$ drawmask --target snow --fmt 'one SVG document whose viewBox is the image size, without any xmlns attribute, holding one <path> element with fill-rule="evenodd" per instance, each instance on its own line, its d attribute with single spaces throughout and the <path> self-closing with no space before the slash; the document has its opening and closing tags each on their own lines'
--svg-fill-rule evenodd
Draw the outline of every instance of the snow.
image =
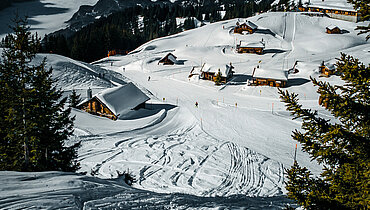
<svg viewBox="0 0 370 210">
<path fill-rule="evenodd" d="M 2 202 L 0 208 L 21 208 L 32 206 L 44 208 L 51 205 L 49 198 L 64 199 L 61 205 L 83 208 L 148 208 L 152 207 L 177 208 L 253 208 L 257 209 L 282 208 L 289 202 L 283 197 L 286 193 L 284 169 L 292 166 L 296 142 L 291 138 L 292 130 L 300 129 L 301 123 L 299 119 L 293 120 L 280 99 L 276 88 L 267 86 L 248 86 L 247 81 L 251 79 L 254 67 L 259 66 L 267 71 L 276 70 L 279 75 L 286 69 L 290 69 L 296 61 L 299 72 L 289 75 L 288 91 L 298 93 L 303 107 L 318 110 L 319 116 L 334 120 L 319 104 L 316 89 L 309 81 L 310 77 L 334 84 L 344 84 L 338 76 L 321 77 L 318 69 L 322 62 L 333 64 L 341 51 L 357 57 L 366 64 L 370 62 L 370 45 L 365 39 L 365 35 L 357 35 L 356 23 L 332 19 L 327 17 L 311 17 L 297 13 L 261 13 L 245 20 L 251 21 L 258 25 L 258 31 L 247 36 L 231 33 L 237 19 L 218 22 L 170 36 L 159 38 L 144 44 L 126 56 L 112 56 L 90 64 L 80 62 L 57 55 L 41 54 L 37 59 L 48 56 L 48 65 L 52 65 L 58 84 L 68 94 L 71 89 L 76 89 L 86 97 L 85 92 L 90 86 L 95 92 L 132 82 L 150 98 L 147 109 L 127 113 L 124 119 L 115 121 L 76 110 L 71 111 L 76 116 L 74 136 L 69 139 L 68 144 L 81 141 L 79 152 L 80 172 L 86 172 L 87 176 L 57 172 L 31 173 L 2 172 L 0 182 L 6 191 L 1 191 Z M 188 75 L 193 66 L 200 66 L 205 63 L 214 66 L 224 65 L 232 62 L 234 77 L 224 85 L 220 86 L 205 80 L 189 80 Z M 241 39 L 253 44 L 263 39 L 267 47 L 263 55 L 235 53 L 235 46 Z M 315 164 L 298 144 L 297 159 L 300 165 L 307 167 L 316 175 L 320 173 L 322 166 Z M 138 180 L 132 188 L 116 183 L 117 171 L 125 172 L 128 168 Z M 158 59 L 170 52 L 181 58 L 182 65 L 158 65 Z M 343 34 L 326 34 L 325 29 L 330 23 L 350 32 Z M 34 186 L 33 190 L 21 192 L 28 186 Z M 40 178 L 32 180 L 35 175 Z M 47 187 L 54 183 L 55 187 Z"/>
<path fill-rule="evenodd" d="M 16 172 L 0 171 L 0 183 L 2 187 L 0 194 L 1 200 L 0 205 L 0 209 L 102 209 L 186 209 L 216 209 L 220 208 L 233 209 L 238 208 L 271 209 L 282 209 L 287 203 L 291 203 L 291 201 L 281 196 L 271 197 L 266 198 L 262 197 L 256 197 L 236 196 L 225 198 L 213 197 L 207 198 L 183 194 L 161 194 L 132 188 L 123 183 L 122 179 L 116 179 L 104 180 L 73 173 L 53 172 Z"/>
<path fill-rule="evenodd" d="M 263 43 L 261 42 L 254 42 L 250 43 L 245 41 L 240 41 L 240 43 L 239 47 L 246 48 L 263 48 L 265 47 Z"/>
<path fill-rule="evenodd" d="M 112 111 L 114 115 L 118 116 L 118 118 L 122 117 L 134 108 L 150 99 L 150 98 L 142 92 L 132 83 L 128 83 L 128 84 L 113 88 L 107 89 L 95 95 L 99 100 L 103 103 Z"/>
<path fill-rule="evenodd" d="M 274 79 L 278 80 L 287 81 L 288 79 L 288 73 L 287 71 L 283 71 L 279 69 L 268 69 L 256 68 L 253 76 L 257 78 Z"/>
<path fill-rule="evenodd" d="M 353 6 L 353 5 L 349 3 L 345 0 L 324 0 L 326 1 L 318 0 L 310 0 L 308 1 L 302 1 L 302 3 L 310 2 L 310 7 L 316 7 L 326 9 L 334 9 L 350 11 L 356 11 Z"/>
</svg>

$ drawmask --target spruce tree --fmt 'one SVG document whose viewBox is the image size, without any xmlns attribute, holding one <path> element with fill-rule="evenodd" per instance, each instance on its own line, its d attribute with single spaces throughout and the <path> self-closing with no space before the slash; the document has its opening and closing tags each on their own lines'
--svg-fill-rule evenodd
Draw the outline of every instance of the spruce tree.
<svg viewBox="0 0 370 210">
<path fill-rule="evenodd" d="M 353 4 L 354 8 L 359 11 L 358 12 L 361 18 L 359 19 L 362 21 L 369 21 L 370 19 L 370 5 L 369 0 L 348 0 L 349 3 Z M 357 26 L 356 30 L 360 30 L 359 34 L 369 34 L 366 36 L 366 40 L 370 39 L 370 23 L 366 26 Z"/>
<path fill-rule="evenodd" d="M 64 141 L 73 133 L 73 118 L 69 117 L 70 109 L 63 109 L 67 98 L 62 98 L 62 91 L 54 86 L 54 81 L 51 77 L 52 69 L 46 69 L 46 59 L 42 60 L 39 64 L 33 61 L 40 48 L 40 38 L 31 34 L 27 25 L 27 19 L 23 19 L 16 17 L 14 21 L 13 33 L 8 35 L 3 44 L 4 48 L 0 65 L 0 112 L 2 113 L 0 125 L 1 126 L 0 133 L 0 170 L 34 171 L 47 170 L 56 170 L 73 171 L 78 168 L 78 164 L 75 160 L 77 156 L 76 149 L 80 145 L 76 144 L 70 147 L 64 146 Z"/>
<path fill-rule="evenodd" d="M 216 75 L 215 80 L 214 78 L 215 85 L 220 85 L 221 84 L 221 80 L 222 80 L 220 69 Z"/>
<path fill-rule="evenodd" d="M 314 85 L 318 87 L 318 92 L 323 105 L 331 114 L 337 120 L 331 121 L 318 116 L 317 111 L 303 108 L 298 102 L 298 95 L 287 91 L 279 90 L 282 101 L 286 103 L 287 109 L 297 118 L 303 118 L 302 131 L 294 130 L 292 137 L 302 145 L 303 151 L 309 153 L 312 159 L 323 165 L 323 170 L 319 177 L 313 177 L 308 169 L 300 166 L 296 161 L 288 171 L 288 180 L 286 188 L 289 192 L 288 197 L 295 200 L 301 205 L 308 209 L 370 209 L 370 97 L 370 63 L 366 66 L 353 57 L 342 54 L 337 63 L 337 73 L 345 83 L 344 85 L 334 85 L 311 78 Z"/>
<path fill-rule="evenodd" d="M 69 106 L 73 108 L 77 108 L 77 106 L 81 101 L 80 94 L 76 94 L 78 93 L 74 90 L 72 90 L 72 92 L 70 96 L 69 97 Z"/>
</svg>

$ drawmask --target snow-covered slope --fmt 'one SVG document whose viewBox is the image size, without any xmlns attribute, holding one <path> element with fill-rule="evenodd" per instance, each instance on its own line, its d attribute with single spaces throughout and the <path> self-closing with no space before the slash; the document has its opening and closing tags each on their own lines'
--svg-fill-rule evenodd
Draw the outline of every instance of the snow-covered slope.
<svg viewBox="0 0 370 210">
<path fill-rule="evenodd" d="M 206 198 L 183 194 L 161 194 L 141 190 L 133 189 L 125 184 L 120 179 L 104 180 L 71 173 L 53 172 L 26 173 L 12 172 L 0 172 L 0 182 L 1 186 L 0 197 L 0 208 L 3 209 L 198 209 L 231 208 L 274 209 L 282 209 L 286 204 L 292 202 L 282 196 L 265 198 L 254 197 L 236 196 L 225 198 Z"/>
<path fill-rule="evenodd" d="M 319 110 L 319 115 L 330 119 L 330 114 L 318 105 L 316 90 L 309 81 L 309 76 L 336 84 L 342 84 L 337 75 L 326 78 L 319 77 L 318 68 L 322 61 L 332 64 L 342 51 L 353 55 L 366 64 L 370 62 L 370 46 L 364 35 L 356 36 L 355 23 L 336 20 L 325 17 L 311 17 L 296 13 L 267 13 L 247 18 L 258 26 L 257 32 L 250 35 L 236 35 L 231 32 L 238 19 L 214 23 L 203 27 L 148 42 L 126 56 L 114 56 L 89 64 L 83 63 L 55 55 L 39 55 L 48 57 L 49 64 L 53 66 L 60 86 L 66 90 L 77 89 L 85 96 L 86 89 L 91 86 L 97 91 L 132 81 L 151 98 L 144 110 L 133 111 L 123 120 L 113 121 L 76 110 L 75 135 L 66 143 L 83 142 L 79 152 L 79 158 L 82 167 L 80 171 L 100 178 L 109 179 L 117 177 L 117 171 L 131 170 L 138 180 L 134 187 L 152 191 L 156 193 L 130 189 L 120 185 L 112 186 L 113 181 L 99 181 L 90 177 L 69 176 L 61 184 L 66 193 L 71 191 L 66 186 L 72 186 L 84 193 L 92 186 L 112 187 L 114 193 L 83 200 L 85 208 L 113 208 L 148 207 L 149 203 L 156 203 L 165 208 L 209 208 L 220 207 L 280 208 L 288 201 L 284 199 L 284 169 L 292 164 L 296 142 L 291 139 L 293 129 L 300 129 L 301 121 L 292 119 L 280 101 L 276 88 L 264 86 L 247 86 L 254 68 L 258 65 L 265 70 L 288 71 L 297 60 L 298 73 L 289 75 L 288 87 L 283 89 L 300 93 L 300 101 L 306 107 Z M 187 78 L 192 66 L 204 63 L 212 65 L 223 65 L 231 63 L 234 67 L 234 78 L 225 85 L 215 86 L 213 82 Z M 15 183 L 15 187 L 9 189 L 0 207 L 13 208 L 35 205 L 19 191 L 34 174 L 20 174 L 3 171 L 0 175 L 6 177 L 0 183 Z M 266 45 L 266 53 L 262 55 L 235 53 L 235 46 L 239 41 L 256 42 L 263 40 Z M 310 160 L 307 154 L 301 152 L 298 144 L 297 159 L 301 165 L 309 167 L 316 175 L 322 168 Z M 172 66 L 157 65 L 158 60 L 169 52 L 173 52 L 180 64 Z M 349 33 L 339 34 L 325 34 L 325 27 L 333 23 Z M 42 189 L 41 200 L 55 194 L 39 184 Z M 40 183 L 46 182 L 51 175 L 47 173 Z M 158 194 L 175 192 L 189 194 Z M 115 193 L 115 189 L 122 189 L 121 193 Z M 67 177 L 61 173 L 53 176 Z M 89 185 L 80 179 L 89 180 Z M 69 196 L 66 202 L 75 199 Z M 253 199 L 245 196 L 259 196 Z M 27 178 L 17 179 L 20 175 Z M 22 194 L 18 200 L 16 194 Z M 54 184 L 59 182 L 51 180 Z"/>
<path fill-rule="evenodd" d="M 309 108 L 318 109 L 321 116 L 329 117 L 328 113 L 318 106 L 316 90 L 309 81 L 310 76 L 330 82 L 340 83 L 340 79 L 335 76 L 328 78 L 319 78 L 318 67 L 322 61 L 333 63 L 342 51 L 360 58 L 365 63 L 369 63 L 369 45 L 363 36 L 356 36 L 355 23 L 336 20 L 325 17 L 311 17 L 297 13 L 266 13 L 247 19 L 258 25 L 259 30 L 251 35 L 236 35 L 231 32 L 237 21 L 236 19 L 216 23 L 175 35 L 154 40 L 143 45 L 129 55 L 110 57 L 109 61 L 101 60 L 96 65 L 119 72 L 149 90 L 156 97 L 166 103 L 179 105 L 177 108 L 169 110 L 165 119 L 157 125 L 130 133 L 125 133 L 114 136 L 89 139 L 89 144 L 81 148 L 83 170 L 96 169 L 101 177 L 109 177 L 116 168 L 130 168 L 141 177 L 137 187 L 160 192 L 183 192 L 200 195 L 222 195 L 241 194 L 265 196 L 278 195 L 284 192 L 284 181 L 283 168 L 292 164 L 295 142 L 290 139 L 292 130 L 300 128 L 300 120 L 293 121 L 278 98 L 277 89 L 272 87 L 254 87 L 245 85 L 252 74 L 253 68 L 259 65 L 264 69 L 288 71 L 297 60 L 299 73 L 289 75 L 288 90 L 299 93 L 303 104 Z M 209 81 L 187 79 L 193 65 L 200 65 L 205 62 L 212 65 L 232 64 L 235 68 L 234 79 L 219 88 Z M 263 40 L 266 45 L 266 54 L 260 55 L 235 53 L 235 44 L 242 40 L 250 42 L 257 42 Z M 171 51 L 184 65 L 165 66 L 157 65 L 157 61 Z M 318 173 L 320 169 L 305 153 L 298 152 L 298 161 Z M 326 34 L 325 27 L 334 24 L 349 32 L 340 35 Z M 91 145 L 99 145 L 99 155 L 91 155 Z M 199 108 L 195 107 L 195 102 L 199 102 Z"/>
</svg>

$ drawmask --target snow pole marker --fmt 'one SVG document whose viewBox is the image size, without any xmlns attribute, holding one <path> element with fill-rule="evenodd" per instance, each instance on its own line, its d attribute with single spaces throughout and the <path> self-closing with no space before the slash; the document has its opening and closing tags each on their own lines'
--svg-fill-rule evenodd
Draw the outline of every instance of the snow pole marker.
<svg viewBox="0 0 370 210">
<path fill-rule="evenodd" d="M 296 144 L 294 156 L 294 162 L 296 162 L 296 158 L 297 148 L 297 144 Z"/>
</svg>

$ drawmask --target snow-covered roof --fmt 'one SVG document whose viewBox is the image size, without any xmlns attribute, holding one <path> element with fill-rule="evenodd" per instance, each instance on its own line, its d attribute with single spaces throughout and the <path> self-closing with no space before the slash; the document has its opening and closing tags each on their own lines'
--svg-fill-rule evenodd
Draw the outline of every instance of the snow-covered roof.
<svg viewBox="0 0 370 210">
<path fill-rule="evenodd" d="M 263 48 L 265 47 L 264 43 L 260 42 L 252 42 L 240 41 L 240 43 L 239 47 L 246 48 Z"/>
<path fill-rule="evenodd" d="M 325 64 L 326 67 L 330 70 L 335 70 L 335 65 L 333 64 Z"/>
<path fill-rule="evenodd" d="M 254 22 L 248 21 L 247 20 L 246 25 L 255 30 L 256 29 L 259 27 L 253 23 Z"/>
<path fill-rule="evenodd" d="M 307 6 L 309 7 L 327 9 L 332 9 L 346 11 L 351 11 L 355 12 L 356 11 L 353 6 L 353 5 L 349 3 L 345 0 L 324 0 L 326 1 L 318 0 L 308 0 L 305 2 L 309 2 L 311 3 Z"/>
<path fill-rule="evenodd" d="M 325 28 L 328 28 L 326 29 L 332 30 L 336 28 L 340 29 L 339 28 L 339 27 L 335 25 L 331 24 Z"/>
<path fill-rule="evenodd" d="M 169 53 L 161 59 L 160 62 L 164 60 L 166 57 L 171 61 L 174 63 L 178 62 L 177 61 L 176 58 L 178 58 L 171 53 Z"/>
<path fill-rule="evenodd" d="M 283 81 L 287 81 L 288 79 L 288 72 L 286 71 L 281 70 L 277 69 L 268 69 L 268 70 L 260 68 L 256 68 L 254 72 L 254 73 L 253 77 L 258 78 L 270 79 L 274 79 Z"/>
<path fill-rule="evenodd" d="M 128 83 L 128 84 L 121 86 L 113 88 L 107 89 L 93 96 L 96 97 L 110 109 L 118 118 L 124 114 L 128 112 L 134 108 L 150 99 L 147 95 L 146 95 L 138 88 L 132 83 Z"/>
<path fill-rule="evenodd" d="M 193 66 L 192 70 L 191 70 L 190 74 L 196 74 L 200 75 L 201 73 L 202 67 L 204 66 Z"/>
<path fill-rule="evenodd" d="M 222 65 L 213 65 L 205 64 L 202 70 L 204 72 L 214 73 L 216 74 L 220 71 L 222 77 L 227 77 L 228 75 L 232 69 L 232 67 L 231 66 L 226 64 Z"/>
</svg>

